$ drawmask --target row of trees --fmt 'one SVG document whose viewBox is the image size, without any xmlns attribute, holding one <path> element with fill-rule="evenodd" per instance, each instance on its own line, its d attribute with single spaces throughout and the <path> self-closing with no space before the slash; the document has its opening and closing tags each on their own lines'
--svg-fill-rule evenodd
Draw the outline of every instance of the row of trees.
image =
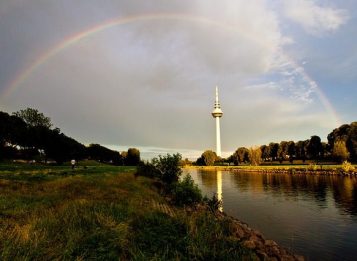
<svg viewBox="0 0 357 261">
<path fill-rule="evenodd" d="M 42 160 L 46 162 L 49 160 L 53 160 L 60 164 L 66 161 L 73 159 L 79 160 L 86 159 L 91 159 L 103 162 L 119 165 L 137 165 L 140 161 L 140 151 L 135 148 L 129 148 L 127 152 L 120 153 L 97 144 L 91 144 L 87 147 L 70 137 L 61 132 L 59 128 L 53 128 L 50 118 L 37 110 L 28 108 L 27 109 L 16 112 L 11 115 L 5 112 L 0 112 L 0 159 L 14 159 L 37 160 Z"/>
<path fill-rule="evenodd" d="M 279 161 L 281 164 L 284 160 L 293 163 L 295 159 L 304 162 L 307 160 L 322 161 L 329 161 L 342 162 L 345 160 L 350 160 L 357 163 L 357 122 L 353 122 L 350 124 L 345 124 L 333 130 L 327 137 L 328 142 L 322 142 L 320 137 L 315 135 L 307 140 L 295 142 L 293 141 L 282 141 L 279 143 L 272 142 L 267 145 L 263 145 L 249 148 L 243 147 L 239 147 L 231 156 L 226 159 L 220 159 L 213 151 L 207 150 L 197 159 L 196 164 L 201 165 L 213 165 L 216 161 L 231 163 L 235 165 L 246 164 L 258 165 L 264 162 L 268 162 Z"/>
</svg>

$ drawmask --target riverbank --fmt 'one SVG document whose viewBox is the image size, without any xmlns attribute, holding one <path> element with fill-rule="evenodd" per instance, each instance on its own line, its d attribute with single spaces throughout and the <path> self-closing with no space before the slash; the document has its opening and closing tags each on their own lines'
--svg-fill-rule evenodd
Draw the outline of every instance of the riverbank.
<svg viewBox="0 0 357 261">
<path fill-rule="evenodd" d="M 341 165 L 284 165 L 282 166 L 276 165 L 272 166 L 184 166 L 183 169 L 195 169 L 209 171 L 217 171 L 215 170 L 238 172 L 248 172 L 272 174 L 294 174 L 317 175 L 326 175 L 349 176 L 357 176 L 357 166 L 352 164 L 350 168 L 346 169 Z"/>
<path fill-rule="evenodd" d="M 153 180 L 143 177 L 135 177 L 133 167 L 118 167 L 102 165 L 79 168 L 72 171 L 69 166 L 46 168 L 42 166 L 32 166 L 11 165 L 0 168 L 0 260 L 33 259 L 39 260 L 58 259 L 102 259 L 106 260 L 151 259 L 163 260 L 172 259 L 192 259 L 205 260 L 210 258 L 232 260 L 302 260 L 302 258 L 292 255 L 272 241 L 265 240 L 261 234 L 249 228 L 246 224 L 218 212 L 212 212 L 204 205 L 193 208 L 176 207 L 170 204 L 168 199 L 159 194 Z"/>
</svg>

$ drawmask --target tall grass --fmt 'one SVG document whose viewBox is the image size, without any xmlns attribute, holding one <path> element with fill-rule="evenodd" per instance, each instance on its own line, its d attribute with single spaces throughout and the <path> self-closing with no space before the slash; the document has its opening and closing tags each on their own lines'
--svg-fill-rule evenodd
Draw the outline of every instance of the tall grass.
<svg viewBox="0 0 357 261">
<path fill-rule="evenodd" d="M 192 259 L 204 260 L 211 259 L 237 260 L 242 258 L 255 260 L 255 255 L 243 248 L 231 234 L 229 228 L 224 222 L 218 222 L 212 214 L 199 210 L 189 214 L 181 208 L 175 209 L 175 215 L 170 216 L 153 207 L 152 202 L 166 203 L 165 199 L 156 192 L 153 181 L 144 177 L 135 178 L 132 170 L 118 167 L 99 166 L 85 169 L 78 169 L 72 172 L 66 166 L 53 169 L 40 168 L 36 167 L 9 171 L 3 167 L 0 171 L 0 260 L 116 260 L 120 259 L 149 260 Z"/>
</svg>

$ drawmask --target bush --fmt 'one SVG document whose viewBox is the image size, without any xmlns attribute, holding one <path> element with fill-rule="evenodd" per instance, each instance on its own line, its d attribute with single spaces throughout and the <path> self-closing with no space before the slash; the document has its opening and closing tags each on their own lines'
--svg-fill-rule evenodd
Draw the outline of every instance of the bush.
<svg viewBox="0 0 357 261">
<path fill-rule="evenodd" d="M 179 153 L 175 154 L 171 154 L 173 155 L 168 154 L 164 156 L 159 155 L 159 158 L 155 158 L 152 160 L 152 164 L 156 169 L 158 171 L 158 175 L 161 180 L 167 184 L 171 184 L 177 182 L 182 173 L 182 171 L 179 165 L 182 159 L 181 155 Z"/>
<path fill-rule="evenodd" d="M 354 169 L 353 165 L 349 162 L 348 161 L 344 161 L 342 164 L 342 166 L 341 166 L 343 171 L 347 173 L 354 170 Z"/>
<path fill-rule="evenodd" d="M 176 183 L 173 188 L 172 191 L 173 200 L 175 204 L 180 206 L 185 205 L 193 205 L 198 203 L 202 201 L 202 195 L 200 190 L 191 177 L 192 176 L 186 175 L 183 179 L 182 181 Z"/>
<path fill-rule="evenodd" d="M 154 165 L 148 162 L 147 163 L 141 162 L 140 162 L 137 168 L 136 176 L 143 176 L 151 178 L 159 177 L 160 175 L 159 171 L 158 171 Z"/>
<path fill-rule="evenodd" d="M 313 163 L 310 163 L 308 166 L 308 170 L 312 171 L 316 171 L 318 169 L 318 165 Z"/>
<path fill-rule="evenodd" d="M 214 193 L 211 199 L 206 198 L 205 201 L 209 208 L 212 212 L 215 212 L 219 210 L 221 211 L 223 207 L 223 203 L 222 200 L 219 200 L 217 195 L 218 194 Z"/>
</svg>

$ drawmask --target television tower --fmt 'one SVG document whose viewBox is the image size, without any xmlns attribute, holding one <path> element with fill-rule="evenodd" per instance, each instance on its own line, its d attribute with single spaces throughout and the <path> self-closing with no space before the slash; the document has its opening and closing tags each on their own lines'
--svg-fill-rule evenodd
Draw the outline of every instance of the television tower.
<svg viewBox="0 0 357 261">
<path fill-rule="evenodd" d="M 212 116 L 216 119 L 216 152 L 217 156 L 221 157 L 221 148 L 220 129 L 220 117 L 222 117 L 223 113 L 220 106 L 218 95 L 218 87 L 216 86 L 215 100 L 214 109 L 212 112 Z"/>
</svg>

